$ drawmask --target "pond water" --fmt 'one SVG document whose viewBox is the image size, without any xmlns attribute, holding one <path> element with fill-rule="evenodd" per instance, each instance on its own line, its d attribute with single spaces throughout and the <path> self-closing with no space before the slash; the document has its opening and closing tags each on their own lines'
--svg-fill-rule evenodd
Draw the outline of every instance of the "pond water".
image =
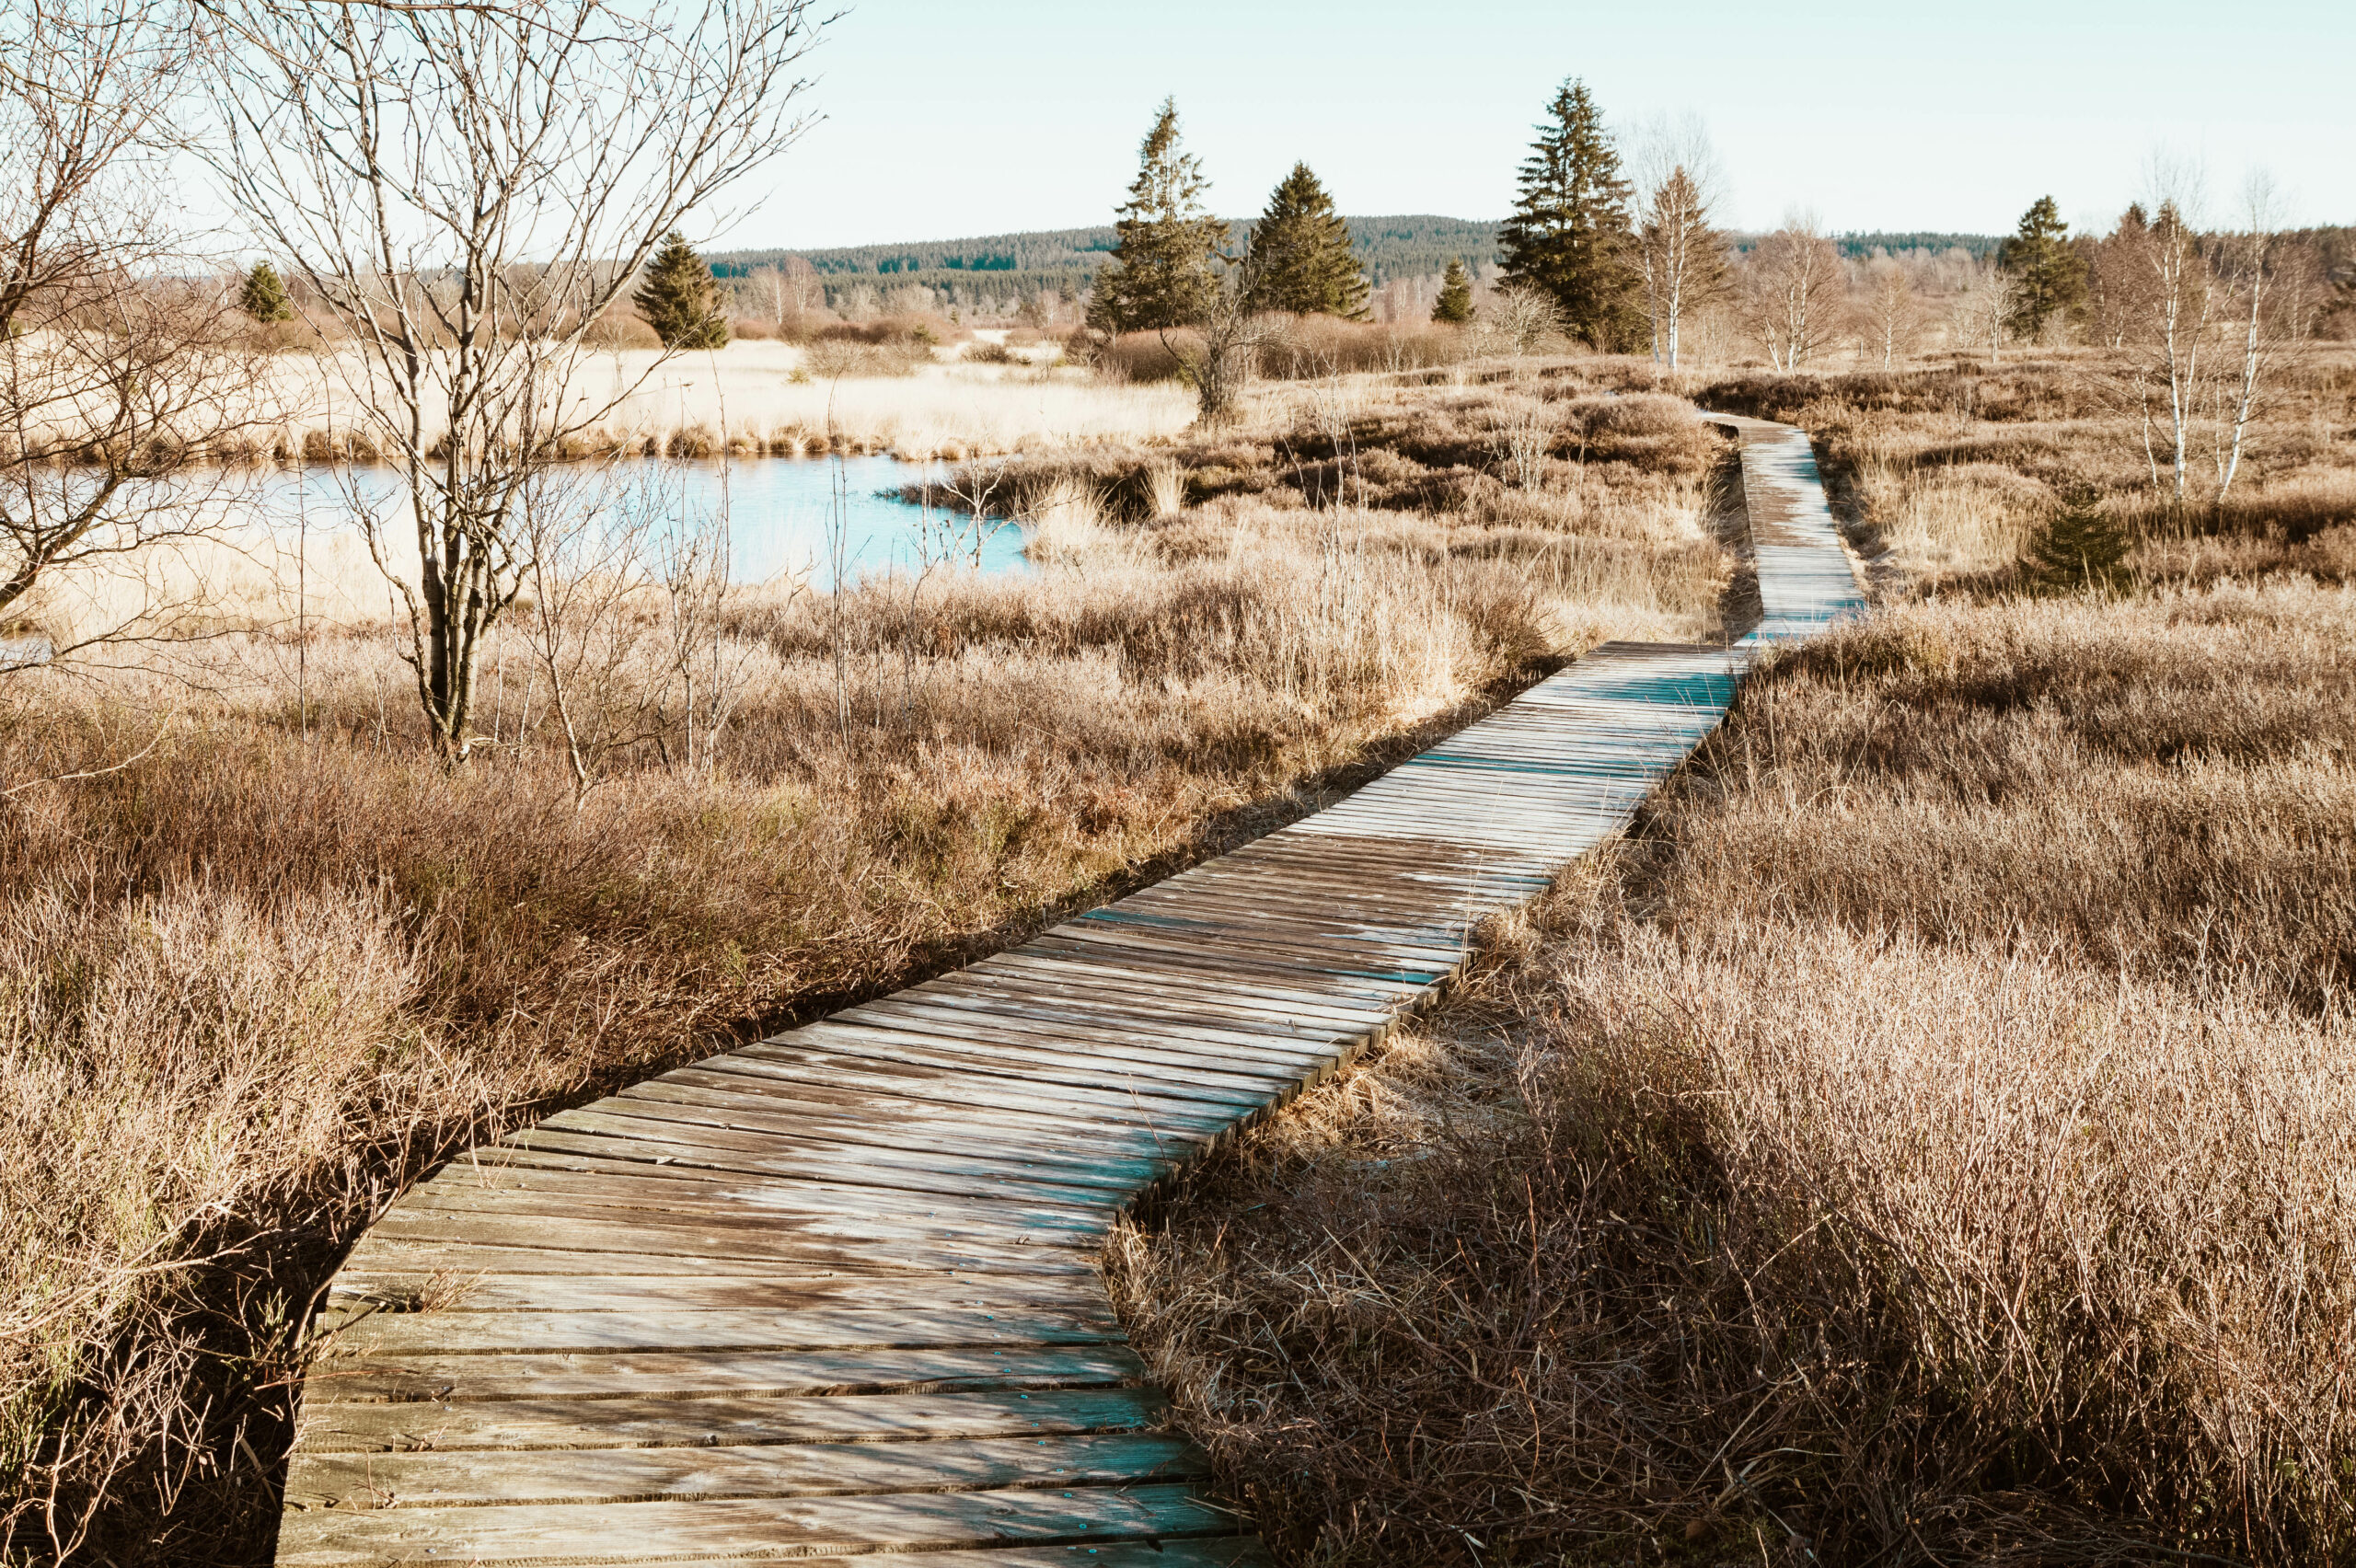
<svg viewBox="0 0 2356 1568">
<path fill-rule="evenodd" d="M 832 459 L 756 458 L 722 462 L 648 459 L 628 465 L 619 476 L 633 481 L 619 504 L 657 507 L 663 516 L 690 515 L 701 522 L 726 519 L 733 579 L 748 584 L 801 576 L 823 590 L 840 573 L 847 582 L 945 559 L 995 572 L 1027 571 L 1020 529 L 985 523 L 978 541 L 970 520 L 905 502 L 895 494 L 900 487 L 945 473 L 943 467 L 870 455 Z M 318 467 L 272 474 L 244 498 L 273 528 L 326 531 L 353 526 L 352 495 L 375 505 L 397 502 L 403 490 L 390 468 L 340 469 Z"/>
</svg>

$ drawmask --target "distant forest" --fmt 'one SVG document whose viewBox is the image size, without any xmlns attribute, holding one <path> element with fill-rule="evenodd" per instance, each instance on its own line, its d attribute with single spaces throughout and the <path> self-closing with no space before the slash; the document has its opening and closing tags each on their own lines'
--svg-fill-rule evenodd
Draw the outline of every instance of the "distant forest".
<svg viewBox="0 0 2356 1568">
<path fill-rule="evenodd" d="M 1087 289 L 1118 238 L 1109 225 L 798 251 L 768 249 L 716 253 L 710 259 L 716 276 L 739 278 L 798 254 L 817 271 L 830 306 L 853 286 L 884 289 L 911 283 L 947 291 L 951 300 L 1027 299 L 1042 294 L 1075 299 Z M 1498 223 L 1425 214 L 1347 217 L 1355 254 L 1376 289 L 1394 279 L 1438 275 L 1451 259 L 1461 259 L 1484 275 L 1496 266 Z M 1866 258 L 1877 248 L 1942 252 L 1960 247 L 1977 259 L 1992 255 L 2001 239 L 1997 236 L 1931 232 L 1877 232 L 1838 235 L 1835 242 L 1845 255 Z M 1248 224 L 1234 220 L 1230 248 L 1242 248 Z M 1754 236 L 1731 236 L 1737 251 L 1747 250 Z"/>
<path fill-rule="evenodd" d="M 1108 225 L 918 242 L 797 251 L 772 249 L 718 253 L 709 259 L 716 276 L 740 277 L 798 254 L 819 272 L 831 305 L 841 291 L 859 282 L 880 289 L 913 283 L 950 291 L 953 298 L 1029 298 L 1041 294 L 1075 297 L 1088 287 L 1118 238 Z M 1347 217 L 1355 253 L 1376 287 L 1394 278 L 1439 273 L 1453 258 L 1479 268 L 1496 264 L 1498 223 L 1426 215 Z M 1247 224 L 1232 222 L 1230 249 L 1243 245 Z"/>
</svg>

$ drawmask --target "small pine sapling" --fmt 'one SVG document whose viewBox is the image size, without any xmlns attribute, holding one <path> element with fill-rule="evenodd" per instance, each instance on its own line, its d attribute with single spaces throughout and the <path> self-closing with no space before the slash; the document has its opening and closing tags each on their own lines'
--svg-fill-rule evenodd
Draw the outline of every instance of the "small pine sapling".
<svg viewBox="0 0 2356 1568">
<path fill-rule="evenodd" d="M 2032 536 L 2023 565 L 2023 579 L 2035 591 L 2054 594 L 2089 588 L 2114 592 L 2126 586 L 2130 574 L 2125 561 L 2132 544 L 2120 522 L 2102 509 L 2097 494 L 2089 487 L 2080 486 L 2069 489 Z"/>
<path fill-rule="evenodd" d="M 1449 262 L 1431 317 L 1434 322 L 1461 325 L 1470 321 L 1474 314 L 1471 282 L 1461 258 Z"/>
<path fill-rule="evenodd" d="M 712 274 L 679 232 L 672 231 L 647 269 L 645 281 L 630 298 L 667 350 L 717 349 L 729 341 L 730 329 Z"/>
<path fill-rule="evenodd" d="M 279 276 L 270 263 L 263 261 L 256 264 L 245 278 L 239 298 L 239 308 L 255 322 L 266 324 L 292 320 L 294 316 L 290 301 Z"/>
</svg>

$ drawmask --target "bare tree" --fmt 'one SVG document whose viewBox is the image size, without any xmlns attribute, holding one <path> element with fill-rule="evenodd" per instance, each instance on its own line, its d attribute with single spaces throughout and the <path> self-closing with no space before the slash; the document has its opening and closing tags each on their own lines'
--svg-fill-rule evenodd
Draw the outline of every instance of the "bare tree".
<svg viewBox="0 0 2356 1568">
<path fill-rule="evenodd" d="M 1985 345 L 1992 364 L 2000 363 L 2004 339 L 2015 312 L 2015 279 L 1992 263 L 1978 264 L 1950 305 L 1954 339 L 1960 343 Z"/>
<path fill-rule="evenodd" d="M 1689 312 L 1718 293 L 1725 282 L 1725 239 L 1711 224 L 1723 179 L 1705 130 L 1698 116 L 1675 121 L 1658 120 L 1637 133 L 1631 161 L 1637 196 L 1637 232 L 1655 360 L 1674 371 L 1680 363 L 1681 325 Z"/>
<path fill-rule="evenodd" d="M 1886 255 L 1877 256 L 1867 266 L 1868 283 L 1861 315 L 1865 341 L 1870 352 L 1878 353 L 1882 370 L 1890 371 L 1898 359 L 1911 352 L 1920 325 L 1921 310 L 1906 265 Z"/>
<path fill-rule="evenodd" d="M 1206 424 L 1218 424 L 1232 416 L 1253 372 L 1259 349 L 1282 335 L 1283 318 L 1253 309 L 1248 303 L 1258 277 L 1259 263 L 1247 253 L 1240 259 L 1218 258 L 1220 271 L 1206 291 L 1204 314 L 1189 334 L 1161 333 L 1162 342 L 1177 361 L 1182 375 L 1197 392 L 1199 419 Z"/>
<path fill-rule="evenodd" d="M 2123 349 L 2153 307 L 2152 273 L 2149 262 L 2150 227 L 2148 215 L 2141 203 L 2131 204 L 2118 221 L 2111 235 L 2090 244 L 2086 316 L 2089 333 L 2094 342 L 2116 350 Z"/>
<path fill-rule="evenodd" d="M 791 74 L 816 30 L 804 0 L 708 0 L 632 6 L 611 0 L 509 0 L 461 6 L 352 6 L 339 0 L 246 1 L 227 15 L 218 98 L 225 132 L 220 162 L 236 200 L 353 343 L 329 363 L 406 484 L 400 509 L 362 512 L 367 545 L 403 603 L 419 698 L 436 749 L 454 764 L 469 754 L 477 654 L 486 631 L 512 606 L 529 571 L 522 492 L 575 438 L 607 417 L 636 384 L 592 389 L 582 334 L 621 296 L 663 236 L 787 145 L 803 126 L 789 111 L 806 84 Z M 394 532 L 404 519 L 414 529 L 414 559 Z"/>
<path fill-rule="evenodd" d="M 165 635 L 202 591 L 152 570 L 158 548 L 192 540 L 222 525 L 223 501 L 244 487 L 239 475 L 192 467 L 191 456 L 243 432 L 256 411 L 258 375 L 245 319 L 212 267 L 167 228 L 169 153 L 179 133 L 173 119 L 192 46 L 188 12 L 167 0 L 108 6 L 90 0 L 12 0 L 0 9 L 0 623 L 23 621 L 46 592 L 70 581 L 91 614 L 47 625 L 41 648 L 0 661 L 0 668 L 65 656 L 96 644 Z M 113 592 L 92 594 L 100 578 Z"/>
<path fill-rule="evenodd" d="M 774 325 L 783 329 L 791 319 L 814 310 L 823 294 L 814 267 L 803 258 L 794 254 L 757 273 L 761 298 L 770 310 Z"/>
<path fill-rule="evenodd" d="M 1838 250 L 1819 234 L 1813 218 L 1796 215 L 1757 243 L 1744 270 L 1742 294 L 1747 325 L 1767 352 L 1773 367 L 1784 373 L 1797 370 L 1835 340 L 1847 281 Z"/>
<path fill-rule="evenodd" d="M 2271 388 L 2280 363 L 2310 331 L 2319 294 L 2311 276 L 2309 257 L 2280 245 L 2276 193 L 2268 176 L 2254 174 L 2245 192 L 2244 225 L 2225 239 L 2221 316 L 2230 319 L 2238 348 L 2238 367 L 2226 372 L 2214 458 L 2220 501 L 2230 490 L 2242 466 L 2249 423 Z"/>
<path fill-rule="evenodd" d="M 2139 340 L 2137 383 L 2147 407 L 2154 393 L 2164 397 L 2173 495 L 2179 503 L 2187 499 L 2192 430 L 2201 400 L 2203 377 L 2214 367 L 2202 357 L 2217 297 L 2208 259 L 2178 201 L 2165 197 L 2160 203 L 2144 248 L 2150 291 Z M 2149 420 L 2146 416 L 2146 446 L 2150 446 Z"/>
<path fill-rule="evenodd" d="M 576 808 L 604 780 L 608 761 L 619 751 L 652 740 L 659 733 L 661 692 L 642 676 L 653 636 L 640 605 L 654 592 L 646 542 L 663 497 L 632 496 L 626 481 L 609 466 L 590 469 L 547 468 L 530 476 L 518 490 L 525 548 L 519 552 L 526 592 L 521 631 L 535 663 L 550 686 L 549 707 L 572 779 Z M 668 477 L 663 467 L 649 465 L 645 482 L 661 485 Z M 518 742 L 528 733 L 519 721 Z"/>
</svg>

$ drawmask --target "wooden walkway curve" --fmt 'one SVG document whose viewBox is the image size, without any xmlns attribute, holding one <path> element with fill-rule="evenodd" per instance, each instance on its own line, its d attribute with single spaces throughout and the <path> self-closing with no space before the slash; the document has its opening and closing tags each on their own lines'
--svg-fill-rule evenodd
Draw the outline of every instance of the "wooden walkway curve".
<svg viewBox="0 0 2356 1568">
<path fill-rule="evenodd" d="M 1542 889 L 1564 864 L 1622 829 L 1643 799 L 1720 721 L 1752 648 L 1862 607 L 1803 437 L 1784 427 L 1727 420 L 1739 432 L 1767 620 L 1736 648 L 1611 643 L 1327 811 L 956 973 L 662 1077 L 475 1150 L 402 1196 L 359 1243 L 330 1288 L 324 1347 L 307 1375 L 276 1560 L 289 1568 L 400 1562 L 706 1564 L 751 1559 L 918 1559 L 922 1568 L 1234 1568 L 1268 1561 L 1248 1526 L 1210 1500 L 1204 1454 L 1176 1434 L 1114 1320 L 1092 1259 L 1110 1224 L 1137 1193 L 1331 1073 L 1428 997 L 1461 962 L 1473 923 Z"/>
</svg>

